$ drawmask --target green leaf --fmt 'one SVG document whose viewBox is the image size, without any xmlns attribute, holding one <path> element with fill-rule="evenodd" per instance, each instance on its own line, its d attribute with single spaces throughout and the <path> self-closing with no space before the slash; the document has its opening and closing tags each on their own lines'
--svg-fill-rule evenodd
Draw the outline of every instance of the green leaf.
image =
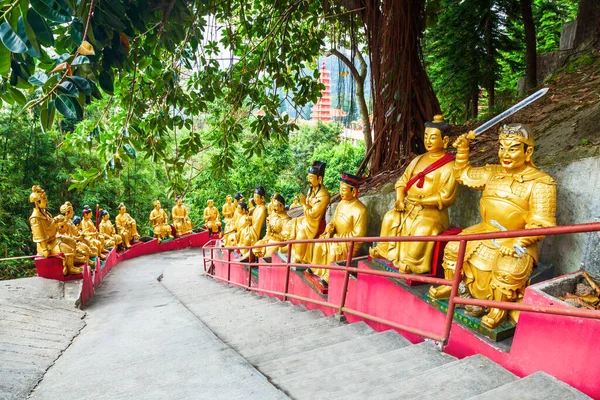
<svg viewBox="0 0 600 400">
<path fill-rule="evenodd" d="M 57 88 L 58 92 L 70 97 L 78 97 L 79 93 L 77 88 L 74 83 L 73 83 L 69 81 L 65 81 L 60 84 Z"/>
<path fill-rule="evenodd" d="M 45 46 L 50 47 L 54 45 L 54 37 L 52 31 L 50 27 L 44 18 L 39 15 L 32 7 L 27 12 L 26 18 L 28 23 L 33 30 L 39 43 Z"/>
<path fill-rule="evenodd" d="M 40 120 L 43 133 L 47 133 L 51 127 L 53 123 L 56 109 L 54 100 L 50 100 L 45 107 L 41 109 L 40 116 Z"/>
<path fill-rule="evenodd" d="M 137 157 L 137 153 L 135 149 L 130 145 L 125 143 L 123 147 L 125 151 L 131 158 L 135 158 Z"/>
<path fill-rule="evenodd" d="M 101 88 L 107 93 L 112 95 L 114 91 L 114 87 L 113 78 L 112 74 L 106 71 L 103 71 L 98 77 L 100 85 Z"/>
<path fill-rule="evenodd" d="M 0 75 L 4 75 L 3 76 L 8 74 L 10 70 L 11 58 L 11 54 L 9 50 L 5 47 L 4 46 L 0 46 Z"/>
<path fill-rule="evenodd" d="M 18 34 L 23 38 L 27 38 L 26 44 L 28 47 L 27 53 L 36 58 L 40 58 L 41 49 L 32 27 L 30 25 L 23 16 L 20 16 L 18 20 Z"/>
<path fill-rule="evenodd" d="M 71 22 L 71 13 L 61 5 L 58 1 L 52 0 L 31 0 L 30 3 L 33 8 L 43 17 L 52 21 L 62 23 Z"/>
<path fill-rule="evenodd" d="M 115 15 L 114 15 L 109 11 L 107 9 L 103 9 L 102 12 L 102 16 L 106 24 L 111 28 L 117 31 L 123 31 L 126 27 L 121 21 L 119 16 Z"/>
<path fill-rule="evenodd" d="M 78 46 L 82 43 L 85 27 L 82 21 L 76 18 L 72 21 L 70 32 L 71 38 L 75 44 L 77 46 Z"/>
<path fill-rule="evenodd" d="M 44 85 L 47 81 L 48 77 L 45 73 L 40 71 L 35 73 L 31 76 L 30 76 L 28 80 L 32 85 L 40 87 Z"/>
<path fill-rule="evenodd" d="M 86 95 L 91 95 L 92 91 L 92 88 L 90 84 L 85 78 L 78 76 L 73 76 L 69 78 L 69 79 Z"/>
<path fill-rule="evenodd" d="M 64 116 L 69 119 L 76 119 L 77 116 L 75 107 L 71 99 L 66 96 L 61 94 L 56 98 L 55 103 L 56 109 Z"/>
<path fill-rule="evenodd" d="M 27 47 L 24 41 L 16 34 L 11 26 L 8 22 L 4 21 L 0 26 L 0 39 L 4 45 L 8 49 L 13 53 L 23 53 L 27 51 Z"/>
<path fill-rule="evenodd" d="M 71 64 L 73 66 L 81 65 L 85 64 L 89 64 L 90 62 L 89 58 L 86 56 L 82 56 L 80 55 L 75 58 Z"/>
<path fill-rule="evenodd" d="M 25 105 L 27 102 L 26 98 L 21 91 L 11 86 L 7 86 L 7 90 L 10 94 L 14 101 L 20 105 Z"/>
</svg>

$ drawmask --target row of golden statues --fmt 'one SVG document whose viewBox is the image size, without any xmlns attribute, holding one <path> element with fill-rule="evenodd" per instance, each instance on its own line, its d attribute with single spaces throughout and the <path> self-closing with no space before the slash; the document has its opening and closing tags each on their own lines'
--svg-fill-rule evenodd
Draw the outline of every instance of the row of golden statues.
<svg viewBox="0 0 600 400">
<path fill-rule="evenodd" d="M 456 158 L 447 152 L 450 136 L 450 126 L 437 114 L 432 122 L 426 123 L 424 141 L 427 152 L 413 160 L 395 185 L 396 203 L 383 219 L 380 237 L 440 235 L 450 227 L 448 208 L 455 202 L 458 184 L 482 191 L 480 205 L 481 223 L 463 230 L 462 234 L 480 233 L 555 226 L 556 196 L 555 182 L 551 177 L 537 169 L 533 162 L 534 141 L 531 129 L 523 124 L 505 124 L 499 131 L 499 164 L 473 168 L 469 161 L 469 151 L 474 132 L 459 136 L 454 143 Z M 250 203 L 246 202 L 240 193 L 227 197 L 222 208 L 223 222 L 213 200 L 209 200 L 203 215 L 206 228 L 213 233 L 222 231 L 224 246 L 247 246 L 305 239 L 365 237 L 367 232 L 367 207 L 358 199 L 359 177 L 344 172 L 340 178 L 340 201 L 330 222 L 320 230 L 331 196 L 323 183 L 326 163 L 316 160 L 307 171 L 308 193 L 295 201 L 303 210 L 303 216 L 292 218 L 287 214 L 285 200 L 281 194 L 274 194 L 266 205 L 264 187 L 257 185 Z M 468 242 L 462 272 L 463 296 L 489 300 L 520 301 L 538 256 L 537 244 L 543 237 L 527 237 Z M 56 220 L 58 227 L 52 227 L 53 220 L 46 210 L 47 202 L 43 190 L 35 186 L 30 199 L 36 205 L 30 220 L 40 255 L 64 253 L 66 271 L 77 271 L 68 257 L 79 262 L 93 254 L 101 257 L 104 248 L 122 243 L 128 246 L 137 233 L 133 219 L 121 208 L 116 219 L 117 233 L 110 223 L 108 213 L 104 215 L 100 233 L 94 233 L 89 213 L 84 212 L 83 228 L 71 226 L 72 211 L 61 208 L 65 219 Z M 389 260 L 403 273 L 430 273 L 434 242 L 382 242 L 369 250 L 372 257 Z M 293 244 L 291 258 L 294 263 L 324 265 L 347 258 L 349 242 Z M 467 313 L 482 317 L 482 325 L 494 329 L 507 318 L 507 311 L 495 308 L 489 309 L 467 306 Z M 165 213 L 157 200 L 150 216 L 155 235 L 160 240 L 173 235 Z M 445 248 L 443 262 L 444 274 L 447 279 L 453 278 L 458 256 L 458 242 L 452 240 Z M 172 214 L 177 232 L 190 232 L 192 227 L 186 209 L 179 198 Z M 252 250 L 257 257 L 269 256 L 278 251 L 285 253 L 288 247 L 270 246 Z M 435 299 L 449 298 L 450 286 L 430 287 L 429 296 Z M 327 284 L 329 277 L 329 269 L 318 268 L 309 270 Z M 248 250 L 241 250 L 241 259 L 251 256 Z M 353 246 L 353 257 L 360 249 L 360 242 Z M 516 321 L 518 314 L 511 312 L 511 317 Z"/>
</svg>

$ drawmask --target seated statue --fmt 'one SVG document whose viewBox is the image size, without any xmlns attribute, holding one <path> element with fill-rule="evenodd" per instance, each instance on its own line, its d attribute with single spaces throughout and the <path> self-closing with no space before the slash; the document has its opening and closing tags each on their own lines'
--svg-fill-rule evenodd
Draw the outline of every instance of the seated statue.
<svg viewBox="0 0 600 400">
<path fill-rule="evenodd" d="M 124 244 L 126 248 L 130 248 L 133 243 L 139 239 L 139 235 L 137 231 L 137 225 L 135 220 L 127 213 L 127 209 L 123 203 L 119 203 L 118 210 L 119 214 L 116 216 L 115 221 L 118 233 L 122 238 Z"/>
<path fill-rule="evenodd" d="M 294 198 L 292 203 L 289 207 L 290 210 L 296 208 L 300 206 L 298 202 L 298 199 L 296 198 Z"/>
<path fill-rule="evenodd" d="M 71 236 L 69 231 L 68 222 L 64 215 L 60 214 L 54 217 L 54 222 L 57 228 L 57 238 L 62 241 L 63 241 L 75 250 L 74 261 L 74 265 L 81 265 L 85 264 L 92 265 L 91 261 L 89 257 L 89 248 L 86 246 L 81 248 L 81 243 Z"/>
<path fill-rule="evenodd" d="M 157 239 L 158 243 L 167 238 L 173 238 L 172 230 L 171 225 L 168 224 L 168 216 L 162 207 L 159 200 L 154 200 L 154 208 L 151 212 L 149 218 L 150 223 L 151 223 L 154 235 Z"/>
<path fill-rule="evenodd" d="M 239 220 L 238 230 L 236 234 L 236 246 L 251 246 L 255 244 L 258 239 L 253 226 L 253 217 L 248 214 L 241 216 Z M 251 254 L 250 249 L 240 249 L 240 260 L 244 260 L 248 258 Z M 244 202 L 239 204 L 245 204 Z"/>
<path fill-rule="evenodd" d="M 102 259 L 103 255 L 101 243 L 97 238 L 93 237 L 86 236 L 83 231 L 82 226 L 82 218 L 78 216 L 73 216 L 72 222 L 75 227 L 77 231 L 77 235 L 81 238 L 83 243 L 89 247 L 90 251 L 90 257 L 97 257 Z"/>
<path fill-rule="evenodd" d="M 267 205 L 267 213 L 269 217 L 273 212 L 274 210 L 274 202 L 276 194 L 273 194 L 270 199 L 269 203 Z"/>
<path fill-rule="evenodd" d="M 281 242 L 286 240 L 284 233 L 284 227 L 291 219 L 285 211 L 285 199 L 281 195 L 277 193 L 273 195 L 273 212 L 270 213 L 267 219 L 267 228 L 265 237 L 257 242 L 255 244 L 263 244 Z M 254 249 L 253 252 L 257 257 L 263 257 L 270 256 L 278 250 L 287 251 L 287 246 L 270 246 L 268 247 Z"/>
<path fill-rule="evenodd" d="M 456 200 L 457 184 L 453 175 L 454 157 L 445 151 L 449 142 L 450 126 L 443 121 L 441 115 L 436 115 L 433 122 L 425 123 L 424 144 L 428 152 L 415 158 L 409 165 L 402 176 L 395 184 L 396 200 L 394 208 L 384 215 L 380 237 L 398 236 L 432 236 L 441 234 L 449 228 L 448 208 Z M 371 257 L 381 257 L 391 261 L 403 273 L 430 273 L 435 242 L 381 242 L 370 251 Z"/>
<path fill-rule="evenodd" d="M 83 212 L 83 219 L 81 223 L 81 229 L 84 236 L 90 240 L 95 240 L 93 242 L 97 249 L 97 254 L 100 258 L 105 259 L 105 253 L 109 252 L 105 248 L 106 244 L 103 235 L 100 235 L 92 219 L 93 211 L 89 206 L 84 206 Z"/>
<path fill-rule="evenodd" d="M 104 238 L 105 244 L 108 248 L 113 248 L 118 246 L 121 247 L 123 241 L 121 236 L 117 234 L 114 226 L 110 220 L 110 215 L 107 210 L 102 210 L 100 214 L 101 218 L 101 221 L 99 225 L 99 234 Z"/>
<path fill-rule="evenodd" d="M 309 167 L 307 179 L 309 186 L 309 190 L 307 196 L 300 194 L 300 203 L 304 211 L 304 215 L 293 219 L 289 222 L 290 226 L 286 228 L 289 240 L 294 240 L 315 239 L 319 231 L 319 224 L 324 218 L 330 199 L 330 195 L 323 183 L 326 162 L 316 161 Z M 312 259 L 312 244 L 296 244 L 292 246 L 292 261 L 295 263 L 310 263 Z"/>
<path fill-rule="evenodd" d="M 250 213 L 252 216 L 252 225 L 256 235 L 257 240 L 261 238 L 265 235 L 266 231 L 265 223 L 267 216 L 267 208 L 265 204 L 265 199 L 266 193 L 264 188 L 262 185 L 258 185 L 254 191 L 253 199 L 252 199 L 255 204 L 254 210 Z"/>
<path fill-rule="evenodd" d="M 332 220 L 326 227 L 324 232 L 319 238 L 345 238 L 362 237 L 366 236 L 367 230 L 367 208 L 358 198 L 358 189 L 359 177 L 346 173 L 342 173 L 340 181 L 340 194 L 341 200 L 336 209 Z M 323 265 L 328 265 L 333 262 L 346 259 L 349 249 L 350 243 L 346 242 L 338 242 L 336 243 L 316 243 L 313 250 L 312 264 Z M 330 271 L 329 269 L 320 268 L 308 271 L 320 277 L 322 285 L 327 285 L 329 281 Z M 354 243 L 352 258 L 356 255 L 360 249 L 362 243 Z"/>
<path fill-rule="evenodd" d="M 207 200 L 207 206 L 204 210 L 203 215 L 204 223 L 208 231 L 212 233 L 218 233 L 221 227 L 221 223 L 218 209 L 214 205 L 214 200 Z"/>
<path fill-rule="evenodd" d="M 176 205 L 172 209 L 172 218 L 178 237 L 186 234 L 192 233 L 192 222 L 189 217 L 187 208 L 182 204 L 182 200 L 181 196 L 176 196 Z"/>
<path fill-rule="evenodd" d="M 462 135 L 453 144 L 458 149 L 453 173 L 460 184 L 482 191 L 480 211 L 483 222 L 463 230 L 461 234 L 473 234 L 555 226 L 556 196 L 555 182 L 550 176 L 537 169 L 532 160 L 534 149 L 534 138 L 530 128 L 522 124 L 507 124 L 499 130 L 499 154 L 500 165 L 487 165 L 483 167 L 471 167 L 469 160 L 469 145 L 475 136 L 474 132 Z M 462 278 L 467 290 L 464 296 L 479 299 L 503 301 L 521 301 L 531 272 L 538 259 L 538 242 L 544 238 L 538 236 L 501 239 L 486 241 L 471 241 L 467 243 L 462 273 Z M 485 310 L 479 307 L 467 306 L 467 313 L 478 316 L 487 312 L 480 322 L 491 330 L 501 324 L 507 316 L 507 311 L 496 308 Z M 458 255 L 459 242 L 449 242 L 445 249 L 443 265 L 446 279 L 453 279 Z M 429 296 L 438 299 L 449 298 L 451 286 L 430 287 Z M 511 312 L 510 316 L 516 322 L 519 314 Z"/>
<path fill-rule="evenodd" d="M 231 195 L 227 195 L 225 204 L 223 204 L 222 208 L 223 224 L 225 227 L 225 231 L 227 231 L 227 227 L 230 222 L 232 221 L 237 205 L 238 204 L 233 204 L 233 198 Z"/>
<path fill-rule="evenodd" d="M 29 219 L 34 243 L 36 243 L 37 250 L 37 254 L 46 258 L 52 255 L 58 255 L 62 258 L 64 275 L 81 273 L 81 268 L 75 267 L 74 262 L 76 249 L 72 246 L 72 242 L 66 240 L 62 237 L 57 237 L 57 228 L 51 214 L 47 211 L 48 201 L 44 190 L 37 186 L 33 186 L 29 201 L 35 204 L 32 213 Z"/>
<path fill-rule="evenodd" d="M 242 228 L 246 227 L 251 219 L 249 215 L 247 203 L 243 202 L 239 202 L 237 208 L 236 212 L 239 217 L 235 221 L 235 226 L 228 232 L 224 235 L 223 240 L 224 246 L 228 247 L 232 247 L 238 245 L 240 238 L 240 233 Z"/>
<path fill-rule="evenodd" d="M 65 218 L 66 235 L 67 235 L 76 240 L 76 264 L 78 259 L 85 259 L 85 262 L 91 265 L 90 257 L 96 256 L 96 251 L 91 249 L 84 236 L 80 233 L 80 229 L 76 227 L 72 220 L 74 216 L 74 210 L 72 204 L 67 201 L 60 207 L 60 211 Z"/>
</svg>

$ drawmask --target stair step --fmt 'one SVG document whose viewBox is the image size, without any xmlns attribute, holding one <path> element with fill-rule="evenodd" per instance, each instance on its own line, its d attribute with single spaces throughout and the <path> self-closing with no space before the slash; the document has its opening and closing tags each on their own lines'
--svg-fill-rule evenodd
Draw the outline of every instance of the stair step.
<svg viewBox="0 0 600 400">
<path fill-rule="evenodd" d="M 411 345 L 392 351 L 383 354 L 379 354 L 353 362 L 334 366 L 328 369 L 308 374 L 288 380 L 282 381 L 279 387 L 295 399 L 330 399 L 360 392 L 366 399 L 373 395 L 375 387 L 385 384 L 396 384 L 410 377 L 451 362 L 457 359 L 439 351 L 433 343 L 426 342 L 415 345 Z M 310 386 L 305 384 L 311 382 Z"/>
<path fill-rule="evenodd" d="M 369 391 L 371 399 L 409 399 L 414 400 L 421 399 L 425 400 L 434 399 L 465 399 L 480 394 L 518 379 L 515 375 L 506 370 L 496 363 L 481 355 L 475 355 L 466 358 L 445 364 L 439 367 L 428 370 L 406 379 L 402 379 L 376 386 Z M 341 397 L 345 399 L 363 399 L 365 394 L 357 392 Z"/>
<path fill-rule="evenodd" d="M 292 378 L 324 370 L 331 367 L 369 357 L 410 345 L 409 341 L 393 330 L 387 331 L 353 339 L 287 357 L 259 364 L 258 368 L 274 382 L 281 383 Z"/>
<path fill-rule="evenodd" d="M 312 350 L 317 348 L 376 333 L 366 323 L 361 321 L 356 323 L 329 328 L 306 335 L 301 338 L 285 336 L 264 345 L 252 348 L 245 354 L 246 359 L 254 365 L 257 365 L 271 360 L 283 358 L 292 355 Z"/>
<path fill-rule="evenodd" d="M 540 371 L 518 380 L 504 385 L 471 398 L 474 400 L 493 400 L 497 399 L 510 400 L 518 400 L 522 399 L 535 400 L 576 400 L 591 399 L 591 398 L 574 388 L 550 375 Z"/>
</svg>

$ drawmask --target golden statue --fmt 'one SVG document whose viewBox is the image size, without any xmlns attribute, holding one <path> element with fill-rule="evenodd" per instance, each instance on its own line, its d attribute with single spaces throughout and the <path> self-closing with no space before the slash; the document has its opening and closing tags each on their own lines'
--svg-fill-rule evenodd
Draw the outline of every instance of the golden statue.
<svg viewBox="0 0 600 400">
<path fill-rule="evenodd" d="M 340 194 L 341 200 L 336 209 L 332 220 L 326 227 L 324 232 L 319 238 L 347 238 L 362 237 L 366 236 L 367 230 L 367 208 L 358 198 L 358 189 L 359 177 L 347 173 L 343 173 L 340 180 Z M 323 265 L 328 265 L 335 261 L 346 259 L 349 249 L 350 243 L 346 242 L 338 242 L 336 243 L 316 243 L 313 250 L 312 264 Z M 330 269 L 318 268 L 320 269 L 308 270 L 321 278 L 321 283 L 327 285 L 329 281 Z M 352 258 L 356 255 L 360 249 L 362 243 L 354 243 Z"/>
<path fill-rule="evenodd" d="M 127 212 L 125 205 L 123 203 L 119 203 L 118 210 L 119 214 L 116 216 L 115 221 L 118 233 L 122 238 L 124 244 L 126 248 L 130 248 L 133 243 L 139 239 L 139 235 L 137 231 L 137 226 L 136 222 Z"/>
<path fill-rule="evenodd" d="M 258 239 L 253 226 L 253 217 L 248 213 L 246 214 L 241 214 L 238 223 L 238 229 L 235 236 L 235 246 L 250 246 L 256 243 Z M 240 260 L 244 260 L 248 258 L 251 253 L 249 249 L 240 249 Z M 244 207 L 245 203 L 241 202 L 240 206 Z"/>
<path fill-rule="evenodd" d="M 82 228 L 82 220 L 80 216 L 75 216 L 71 219 L 77 231 L 77 235 L 81 238 L 82 242 L 90 249 L 90 257 L 97 257 L 101 259 L 104 257 L 102 250 L 101 242 L 97 238 L 88 236 L 85 235 Z"/>
<path fill-rule="evenodd" d="M 240 236 L 242 229 L 250 223 L 251 225 L 251 217 L 249 216 L 248 207 L 245 202 L 239 202 L 237 208 L 236 212 L 238 217 L 235 221 L 235 225 L 231 231 L 225 233 L 223 240 L 224 245 L 228 247 L 232 247 L 237 245 L 240 241 Z"/>
<path fill-rule="evenodd" d="M 99 225 L 99 233 L 104 239 L 106 247 L 113 248 L 122 245 L 123 241 L 121 236 L 117 234 L 114 226 L 110 220 L 110 215 L 107 210 L 102 210 L 100 214 L 101 218 L 101 221 Z"/>
<path fill-rule="evenodd" d="M 84 248 L 80 246 L 76 239 L 70 236 L 69 232 L 68 221 L 65 216 L 59 214 L 53 218 L 55 224 L 57 229 L 57 239 L 62 241 L 75 250 L 74 259 L 74 265 L 81 265 L 85 264 L 92 265 L 89 255 L 89 248 Z M 84 251 L 88 251 L 87 253 Z"/>
<path fill-rule="evenodd" d="M 97 255 L 102 259 L 106 258 L 105 253 L 109 253 L 105 248 L 105 238 L 98 232 L 94 223 L 92 219 L 93 212 L 91 208 L 86 205 L 82 211 L 83 215 L 83 219 L 81 223 L 81 228 L 83 235 L 87 238 L 89 242 L 93 244 L 97 250 Z"/>
<path fill-rule="evenodd" d="M 80 233 L 80 229 L 76 227 L 72 220 L 74 217 L 74 210 L 72 204 L 67 201 L 60 208 L 60 212 L 65 217 L 64 221 L 66 230 L 65 234 L 76 240 L 76 252 L 75 261 L 77 264 L 79 260 L 85 259 L 85 262 L 91 265 L 90 257 L 96 256 L 96 251 L 92 251 L 84 236 Z"/>
<path fill-rule="evenodd" d="M 269 217 L 272 213 L 273 213 L 275 205 L 275 200 L 276 194 L 273 194 L 270 199 L 269 203 L 267 205 L 267 211 Z"/>
<path fill-rule="evenodd" d="M 212 233 L 218 233 L 221 227 L 221 223 L 218 209 L 214 205 L 214 200 L 207 200 L 207 206 L 204 210 L 203 215 L 204 222 L 207 230 Z"/>
<path fill-rule="evenodd" d="M 502 127 L 499 132 L 499 154 L 500 165 L 487 165 L 483 167 L 472 167 L 469 162 L 469 144 L 476 134 L 472 131 L 459 137 L 454 144 L 457 149 L 454 176 L 460 184 L 483 191 L 480 203 L 481 223 L 463 230 L 461 235 L 555 226 L 556 196 L 555 182 L 550 176 L 537 169 L 532 160 L 534 149 L 534 138 L 530 128 L 522 124 L 509 124 Z M 521 301 L 531 272 L 538 259 L 538 243 L 544 237 L 521 237 L 486 241 L 471 241 L 467 244 L 462 272 L 462 279 L 468 291 L 464 296 L 480 299 L 503 301 Z M 453 279 L 459 244 L 455 242 L 449 242 L 445 250 L 443 265 L 446 279 Z M 501 324 L 507 316 L 507 310 L 492 308 L 481 319 L 482 325 L 492 329 Z M 449 298 L 450 286 L 430 287 L 429 295 L 436 299 Z M 468 306 L 466 311 L 472 315 L 480 315 L 487 311 L 478 307 Z M 510 317 L 516 322 L 519 314 L 510 311 Z"/>
<path fill-rule="evenodd" d="M 449 228 L 448 208 L 456 199 L 457 184 L 453 175 L 454 159 L 446 150 L 449 140 L 450 126 L 443 121 L 441 115 L 436 115 L 433 122 L 425 123 L 424 144 L 428 152 L 415 158 L 409 165 L 402 176 L 395 184 L 396 200 L 394 208 L 384 215 L 380 237 L 396 236 L 428 236 L 439 235 Z M 370 250 L 371 257 L 382 257 L 392 262 L 403 273 L 430 273 L 435 242 L 382 242 Z"/>
<path fill-rule="evenodd" d="M 159 200 L 154 200 L 154 209 L 150 212 L 149 220 L 152 225 L 154 235 L 157 239 L 158 243 L 167 238 L 173 238 L 171 226 L 168 223 L 168 216 L 166 212 L 162 209 L 161 204 Z"/>
<path fill-rule="evenodd" d="M 285 199 L 281 195 L 277 193 L 273 195 L 272 206 L 273 210 L 269 215 L 267 219 L 267 228 L 265 237 L 254 244 L 264 244 L 285 241 L 284 228 L 291 219 L 285 211 Z M 254 249 L 253 252 L 257 257 L 261 257 L 270 256 L 278 250 L 288 251 L 286 246 L 270 246 L 268 247 Z"/>
<path fill-rule="evenodd" d="M 234 203 L 232 195 L 227 195 L 225 204 L 222 207 L 222 211 L 224 222 L 224 232 L 228 232 L 234 229 L 235 224 L 234 221 L 234 217 L 236 213 L 238 203 L 236 199 Z"/>
<path fill-rule="evenodd" d="M 266 227 L 265 223 L 267 216 L 267 208 L 265 204 L 265 195 L 266 195 L 264 187 L 262 185 L 258 185 L 255 189 L 252 201 L 253 200 L 255 204 L 254 210 L 251 212 L 252 218 L 252 226 L 256 234 L 257 240 L 264 236 L 266 232 Z"/>
<path fill-rule="evenodd" d="M 176 205 L 172 209 L 172 218 L 178 237 L 187 234 L 192 233 L 192 222 L 188 215 L 188 211 L 186 207 L 182 204 L 182 200 L 181 196 L 176 196 Z"/>
<path fill-rule="evenodd" d="M 317 236 L 319 229 L 319 225 L 325 214 L 330 200 L 330 195 L 323 183 L 323 179 L 325 172 L 326 162 L 315 161 L 309 169 L 307 179 L 310 188 L 306 197 L 300 193 L 300 202 L 303 208 L 304 215 L 293 219 L 289 222 L 290 226 L 286 228 L 290 240 L 294 239 L 298 240 L 313 239 Z M 310 263 L 312 259 L 312 245 L 306 244 L 296 244 L 292 246 L 292 261 L 295 263 Z"/>
<path fill-rule="evenodd" d="M 62 253 L 63 269 L 63 275 L 81 273 L 81 268 L 75 267 L 74 263 L 75 253 L 76 249 L 69 245 L 63 237 L 57 237 L 57 228 L 51 214 L 47 211 L 48 201 L 44 190 L 37 186 L 33 186 L 29 199 L 30 203 L 34 203 L 34 207 L 31 215 L 29 219 L 32 232 L 32 238 L 37 248 L 37 254 L 47 258 L 51 255 L 58 255 Z"/>
<path fill-rule="evenodd" d="M 290 210 L 296 208 L 300 206 L 299 202 L 298 204 L 298 199 L 296 198 L 294 198 L 292 203 L 289 207 Z"/>
</svg>

